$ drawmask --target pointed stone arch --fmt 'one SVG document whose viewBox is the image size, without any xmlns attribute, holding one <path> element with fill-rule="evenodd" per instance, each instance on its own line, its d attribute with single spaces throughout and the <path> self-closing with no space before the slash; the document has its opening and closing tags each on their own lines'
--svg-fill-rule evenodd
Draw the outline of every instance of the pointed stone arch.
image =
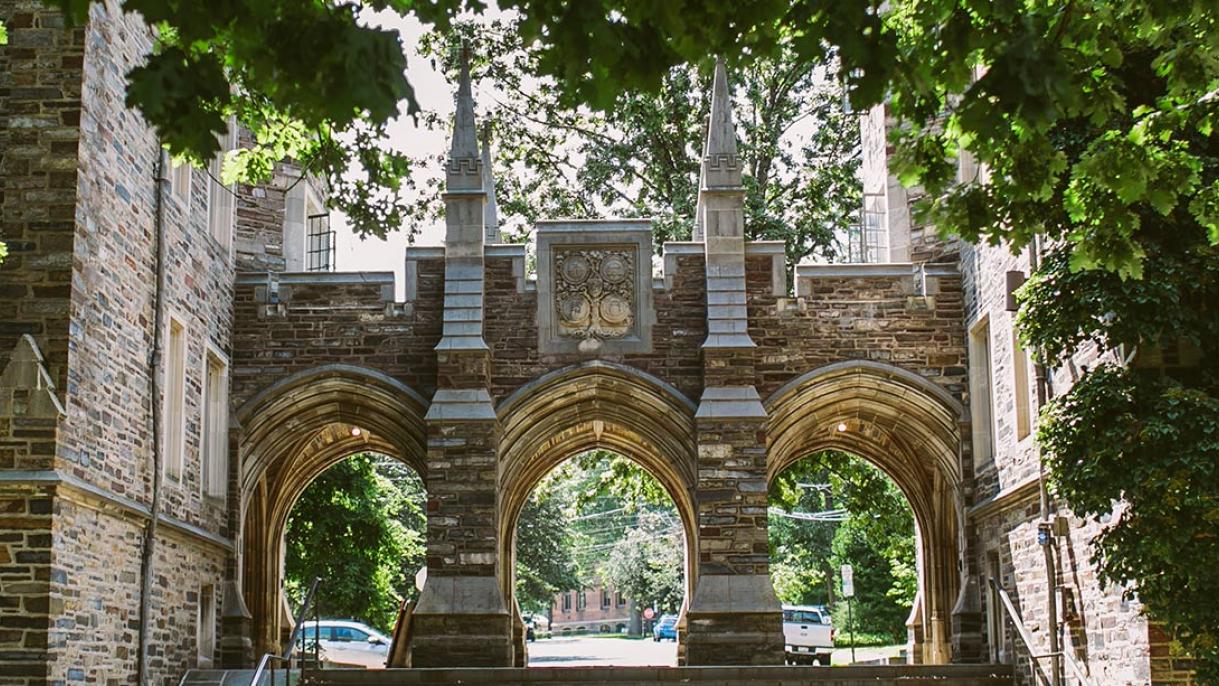
<svg viewBox="0 0 1219 686">
<path fill-rule="evenodd" d="M 497 409 L 503 431 L 500 444 L 498 537 L 500 545 L 498 577 L 505 597 L 520 623 L 514 600 L 515 539 L 519 516 L 532 490 L 546 474 L 572 456 L 594 449 L 607 449 L 630 459 L 655 477 L 673 500 L 682 521 L 686 551 L 686 597 L 689 602 L 696 581 L 697 511 L 695 492 L 697 473 L 694 433 L 695 404 L 670 385 L 636 369 L 600 360 L 558 369 L 526 385 L 500 403 Z M 518 665 L 524 663 L 524 645 L 520 637 L 515 641 Z"/>
<path fill-rule="evenodd" d="M 349 365 L 326 365 L 294 374 L 270 385 L 244 403 L 235 415 L 241 431 L 237 447 L 242 458 L 237 476 L 242 497 L 239 503 L 241 583 L 246 604 L 252 614 L 255 651 L 277 651 L 281 640 L 283 533 L 293 506 L 308 485 L 330 467 L 358 452 L 378 452 L 402 461 L 426 479 L 424 416 L 428 402 L 402 382 L 377 371 Z"/>
<path fill-rule="evenodd" d="M 767 473 L 769 481 L 803 457 L 820 450 L 837 449 L 859 456 L 885 472 L 905 495 L 915 516 L 920 568 L 919 591 L 912 622 L 921 650 L 916 660 L 941 664 L 950 660 L 950 614 L 961 587 L 959 566 L 963 556 L 963 476 L 960 455 L 965 415 L 962 405 L 945 389 L 907 370 L 871 361 L 847 361 L 822 367 L 797 377 L 774 393 L 765 403 L 770 417 Z"/>
</svg>

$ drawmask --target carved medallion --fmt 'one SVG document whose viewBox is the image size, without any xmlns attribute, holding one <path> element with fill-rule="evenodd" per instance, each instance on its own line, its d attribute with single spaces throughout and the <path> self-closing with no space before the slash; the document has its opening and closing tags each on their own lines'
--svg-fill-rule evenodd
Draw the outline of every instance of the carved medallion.
<svg viewBox="0 0 1219 686">
<path fill-rule="evenodd" d="M 635 316 L 634 312 L 636 271 L 636 250 L 633 246 L 621 247 L 604 247 L 556 248 L 554 254 L 556 276 L 554 305 L 558 321 L 558 333 L 561 337 L 578 340 L 610 340 L 622 338 L 634 332 Z"/>
<path fill-rule="evenodd" d="M 652 266 L 651 221 L 644 219 L 614 219 L 610 220 L 560 220 L 539 222 L 537 236 L 537 270 L 536 295 L 539 352 L 543 354 L 578 355 L 583 358 L 652 352 L 651 332 L 655 320 Z"/>
</svg>

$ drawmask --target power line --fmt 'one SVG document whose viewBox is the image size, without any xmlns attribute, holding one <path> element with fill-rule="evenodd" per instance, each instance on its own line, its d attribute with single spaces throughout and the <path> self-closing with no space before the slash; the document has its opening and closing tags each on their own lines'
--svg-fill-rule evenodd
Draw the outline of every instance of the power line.
<svg viewBox="0 0 1219 686">
<path fill-rule="evenodd" d="M 845 521 L 849 518 L 850 514 L 846 509 L 834 509 L 811 513 L 807 512 L 789 512 L 777 507 L 768 507 L 768 514 L 786 518 L 805 521 L 826 522 L 841 522 Z"/>
</svg>

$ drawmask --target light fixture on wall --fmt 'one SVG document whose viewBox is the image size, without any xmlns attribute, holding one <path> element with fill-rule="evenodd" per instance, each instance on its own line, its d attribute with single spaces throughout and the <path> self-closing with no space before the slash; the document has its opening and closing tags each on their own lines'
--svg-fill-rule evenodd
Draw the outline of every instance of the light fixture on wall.
<svg viewBox="0 0 1219 686">
<path fill-rule="evenodd" d="M 848 426 L 846 422 L 840 422 L 837 426 L 837 432 L 845 432 L 848 430 Z"/>
<path fill-rule="evenodd" d="M 355 437 L 359 437 L 362 433 L 362 429 L 357 426 L 352 426 L 350 430 L 351 436 Z"/>
</svg>

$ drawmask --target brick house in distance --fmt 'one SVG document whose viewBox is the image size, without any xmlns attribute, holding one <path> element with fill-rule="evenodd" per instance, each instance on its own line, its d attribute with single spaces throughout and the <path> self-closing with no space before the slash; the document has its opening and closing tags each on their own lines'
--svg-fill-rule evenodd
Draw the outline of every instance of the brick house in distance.
<svg viewBox="0 0 1219 686">
<path fill-rule="evenodd" d="M 550 613 L 550 629 L 553 636 L 576 634 L 618 633 L 627 634 L 631 626 L 631 614 L 634 609 L 634 602 L 626 598 L 621 592 L 606 586 L 591 586 L 582 589 L 555 594 Z"/>
</svg>

